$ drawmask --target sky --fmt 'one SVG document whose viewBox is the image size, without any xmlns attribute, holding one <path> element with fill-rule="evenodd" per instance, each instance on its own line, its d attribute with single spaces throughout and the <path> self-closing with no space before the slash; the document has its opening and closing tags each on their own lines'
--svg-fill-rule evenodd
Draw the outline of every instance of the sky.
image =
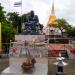
<svg viewBox="0 0 75 75">
<path fill-rule="evenodd" d="M 51 12 L 52 0 L 22 0 L 22 6 L 22 14 L 29 12 L 32 10 L 34 10 L 36 15 L 38 15 L 39 19 L 39 22 L 45 26 L 47 26 L 47 23 Z M 57 17 L 58 18 L 63 18 L 67 20 L 68 22 L 74 26 L 75 26 L 75 0 L 55 0 L 55 14 Z M 4 8 L 4 9 L 7 13 L 10 12 L 19 12 L 21 15 L 21 7 L 14 7 L 14 2 L 16 2 L 21 1 L 21 0 L 0 0 L 0 2 Z"/>
</svg>

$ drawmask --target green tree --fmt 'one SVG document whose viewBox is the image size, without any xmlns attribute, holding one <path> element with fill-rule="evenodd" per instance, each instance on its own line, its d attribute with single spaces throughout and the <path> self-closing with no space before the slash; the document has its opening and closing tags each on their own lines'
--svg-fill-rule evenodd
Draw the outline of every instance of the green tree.
<svg viewBox="0 0 75 75">
<path fill-rule="evenodd" d="M 57 21 L 58 25 L 57 25 L 60 30 L 61 30 L 63 36 L 63 32 L 65 31 L 65 33 L 69 36 L 73 36 L 74 38 L 75 34 L 74 36 L 75 32 L 74 29 L 75 31 L 75 27 L 74 27 L 68 23 L 65 19 L 57 19 Z"/>
<path fill-rule="evenodd" d="M 24 15 L 20 16 L 22 24 L 23 23 L 28 21 L 27 16 L 28 18 L 28 14 L 22 14 Z"/>
<path fill-rule="evenodd" d="M 2 39 L 3 47 L 5 47 L 4 51 L 5 50 L 6 53 L 8 46 L 9 48 L 9 44 L 6 44 L 10 42 L 10 40 L 14 40 L 14 35 L 16 34 L 16 30 L 15 30 L 10 22 L 5 20 L 6 21 L 1 22 L 2 28 Z"/>
<path fill-rule="evenodd" d="M 13 27 L 11 23 L 8 21 L 3 21 L 2 24 L 2 36 L 3 42 L 9 42 L 11 40 L 9 39 L 14 40 L 14 38 L 13 38 L 16 32 L 16 31 Z"/>
<path fill-rule="evenodd" d="M 17 26 L 19 25 L 19 14 L 16 12 L 11 12 L 7 14 L 9 22 L 10 20 L 12 24 L 15 29 L 17 30 Z"/>
<path fill-rule="evenodd" d="M 4 20 L 5 18 L 5 14 L 4 16 L 5 11 L 3 11 L 3 7 L 1 6 L 1 2 L 0 5 L 0 22 Z"/>
<path fill-rule="evenodd" d="M 17 12 L 11 12 L 7 14 L 9 22 L 10 20 L 12 24 L 15 29 L 17 30 L 17 26 L 18 28 L 18 32 L 21 33 L 22 24 L 26 22 L 27 22 L 27 14 L 24 14 L 20 16 Z"/>
<path fill-rule="evenodd" d="M 68 35 L 68 36 L 73 38 L 74 37 L 75 39 L 75 27 L 68 27 L 68 30 L 67 28 L 66 32 Z"/>
<path fill-rule="evenodd" d="M 5 15 L 5 11 L 3 11 L 3 8 L 0 3 L 0 19 L 1 25 L 2 29 L 1 27 L 2 31 L 2 42 L 3 46 L 2 44 L 3 48 L 5 45 L 5 49 L 4 49 L 6 52 L 6 48 L 10 46 L 7 44 L 3 44 L 5 43 L 9 43 L 11 38 L 11 40 L 14 40 L 14 36 L 16 33 L 16 31 L 13 27 L 13 26 L 10 21 L 6 19 Z"/>
<path fill-rule="evenodd" d="M 57 25 L 60 30 L 61 30 L 63 36 L 63 31 L 65 31 L 69 24 L 68 23 L 65 19 L 57 19 L 57 24 L 59 25 Z"/>
</svg>

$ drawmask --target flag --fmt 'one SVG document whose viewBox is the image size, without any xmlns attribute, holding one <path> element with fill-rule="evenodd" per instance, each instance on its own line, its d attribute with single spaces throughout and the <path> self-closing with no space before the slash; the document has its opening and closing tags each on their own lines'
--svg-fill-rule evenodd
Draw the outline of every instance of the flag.
<svg viewBox="0 0 75 75">
<path fill-rule="evenodd" d="M 14 3 L 14 7 L 20 7 L 22 5 L 22 1 L 18 2 L 16 2 Z"/>
</svg>

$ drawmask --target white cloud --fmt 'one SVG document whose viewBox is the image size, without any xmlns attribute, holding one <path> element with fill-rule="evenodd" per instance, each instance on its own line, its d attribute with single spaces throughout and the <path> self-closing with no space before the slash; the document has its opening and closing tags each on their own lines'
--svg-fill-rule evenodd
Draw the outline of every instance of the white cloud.
<svg viewBox="0 0 75 75">
<path fill-rule="evenodd" d="M 23 13 L 26 13 L 30 11 L 30 10 L 34 10 L 35 12 L 35 14 L 37 14 L 40 20 L 40 22 L 44 24 L 45 26 L 47 24 L 48 18 L 50 14 L 51 7 L 52 5 L 51 6 L 52 0 L 22 0 L 23 5 L 22 10 Z M 69 23 L 70 21 L 70 23 L 75 25 L 75 8 L 74 10 L 75 5 L 75 1 L 73 0 L 55 0 L 55 8 L 56 16 L 59 18 L 65 18 Z M 5 9 L 5 10 L 9 12 L 10 11 L 14 11 L 21 12 L 21 11 L 20 7 L 15 7 L 17 8 L 13 7 L 14 2 L 21 1 L 19 0 L 0 0 L 0 1 L 4 7 Z"/>
</svg>

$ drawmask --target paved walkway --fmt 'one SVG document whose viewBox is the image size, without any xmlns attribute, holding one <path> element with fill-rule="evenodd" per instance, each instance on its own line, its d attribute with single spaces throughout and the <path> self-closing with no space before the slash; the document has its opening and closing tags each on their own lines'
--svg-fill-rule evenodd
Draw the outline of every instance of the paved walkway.
<svg viewBox="0 0 75 75">
<path fill-rule="evenodd" d="M 21 64 L 23 60 L 22 58 L 17 59 L 13 58 L 11 58 L 10 61 L 11 61 L 10 66 L 1 73 L 1 75 L 47 75 L 48 69 L 48 63 L 46 58 L 36 58 L 36 62 L 37 62 L 35 65 L 35 69 L 32 71 L 34 72 L 30 74 L 29 72 L 29 74 L 25 73 L 27 74 L 23 73 L 21 66 Z M 14 60 L 15 60 L 15 61 L 14 62 Z"/>
</svg>

